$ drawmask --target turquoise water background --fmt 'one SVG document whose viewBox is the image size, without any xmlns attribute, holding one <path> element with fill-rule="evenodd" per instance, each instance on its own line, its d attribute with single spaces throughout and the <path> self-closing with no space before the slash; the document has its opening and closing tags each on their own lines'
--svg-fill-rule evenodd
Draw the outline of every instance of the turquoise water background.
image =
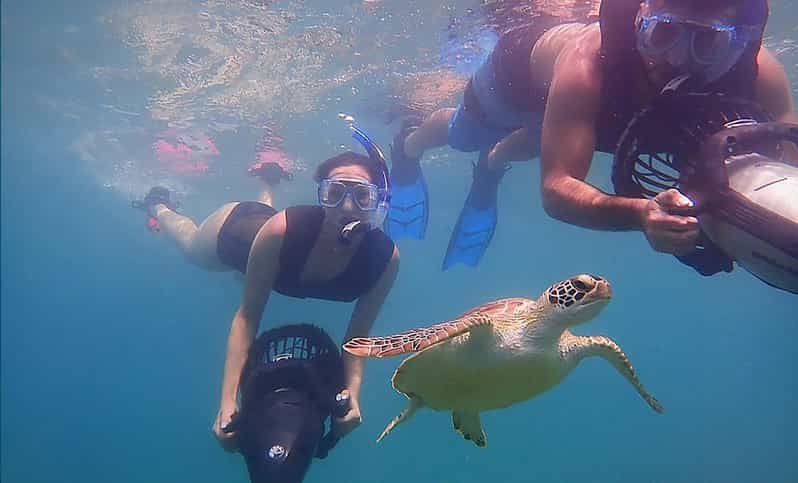
<svg viewBox="0 0 798 483">
<path fill-rule="evenodd" d="M 241 294 L 233 275 L 207 273 L 188 264 L 168 241 L 145 230 L 141 213 L 130 209 L 130 200 L 158 181 L 178 188 L 185 213 L 200 219 L 226 200 L 255 198 L 258 184 L 243 175 L 255 136 L 234 112 L 206 111 L 203 99 L 226 86 L 207 88 L 180 109 L 181 120 L 195 110 L 194 124 L 212 133 L 222 153 L 208 174 L 163 178 L 149 171 L 131 132 L 156 133 L 174 113 L 156 118 L 152 99 L 179 84 L 142 58 L 144 40 L 135 46 L 118 32 L 118 23 L 164 12 L 220 11 L 219 2 L 2 2 L 2 355 L 0 479 L 5 483 L 70 482 L 246 482 L 242 458 L 222 452 L 209 430 L 217 408 L 227 331 Z M 368 362 L 361 400 L 364 423 L 324 460 L 315 462 L 305 481 L 368 483 L 431 482 L 798 482 L 797 378 L 798 298 L 766 286 L 742 270 L 703 279 L 671 257 L 652 252 L 642 234 L 592 232 L 551 220 L 540 207 L 538 163 L 517 164 L 501 184 L 499 230 L 479 267 L 440 271 L 440 260 L 471 180 L 470 157 L 443 149 L 424 165 L 433 207 L 426 241 L 402 240 L 400 274 L 372 332 L 387 334 L 448 319 L 478 304 L 506 296 L 536 297 L 550 284 L 579 272 L 599 273 L 613 283 L 614 299 L 599 317 L 574 332 L 610 335 L 625 349 L 645 385 L 665 405 L 665 415 L 654 414 L 607 362 L 587 359 L 560 386 L 532 401 L 482 416 L 489 447 L 480 450 L 453 431 L 449 414 L 422 411 L 377 446 L 374 438 L 405 403 L 388 382 L 400 358 Z M 351 142 L 335 114 L 348 111 L 386 148 L 398 125 L 387 125 L 370 109 L 390 79 L 435 66 L 449 16 L 463 14 L 471 4 L 429 5 L 425 2 L 317 2 L 278 2 L 266 8 L 297 20 L 264 41 L 271 46 L 298 41 L 297 31 L 334 32 L 333 48 L 323 35 L 275 59 L 273 69 L 249 75 L 302 80 L 274 86 L 280 98 L 260 100 L 269 117 L 278 119 L 286 149 L 306 167 L 276 193 L 277 207 L 315 202 L 310 168 Z M 297 321 L 316 322 L 340 341 L 351 306 L 274 296 L 260 328 Z M 798 79 L 797 10 L 792 0 L 773 0 L 768 39 L 794 82 Z M 119 140 L 114 149 L 98 146 L 89 158 L 74 145 L 89 132 Z M 598 156 L 588 179 L 609 190 L 609 158 Z M 237 11 L 264 12 L 253 2 L 228 2 Z M 318 63 L 315 79 L 295 69 Z M 238 124 L 236 130 L 221 130 L 220 121 Z M 360 61 L 352 76 L 346 63 Z M 361 49 L 363 55 L 334 57 Z M 318 57 L 307 47 L 318 41 Z"/>
</svg>

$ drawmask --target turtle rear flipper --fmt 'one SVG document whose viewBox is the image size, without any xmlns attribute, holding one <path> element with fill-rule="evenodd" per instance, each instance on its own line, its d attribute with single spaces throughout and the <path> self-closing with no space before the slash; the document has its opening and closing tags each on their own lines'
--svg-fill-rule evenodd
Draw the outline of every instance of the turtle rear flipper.
<svg viewBox="0 0 798 483">
<path fill-rule="evenodd" d="M 464 412 L 452 411 L 452 419 L 455 430 L 463 436 L 466 440 L 470 440 L 479 447 L 486 447 L 487 444 L 485 432 L 481 426 L 480 415 L 476 412 Z"/>
<path fill-rule="evenodd" d="M 412 395 L 409 398 L 408 406 L 388 424 L 377 439 L 377 444 L 386 436 L 399 424 L 410 418 L 419 408 L 423 406 L 423 401 L 418 396 Z"/>
</svg>

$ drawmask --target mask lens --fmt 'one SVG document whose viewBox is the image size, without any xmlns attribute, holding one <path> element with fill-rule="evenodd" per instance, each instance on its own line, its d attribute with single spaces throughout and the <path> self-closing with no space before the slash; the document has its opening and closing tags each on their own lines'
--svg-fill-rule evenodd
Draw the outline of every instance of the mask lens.
<svg viewBox="0 0 798 483">
<path fill-rule="evenodd" d="M 324 180 L 320 186 L 319 193 L 319 201 L 323 206 L 332 207 L 338 206 L 346 195 L 347 189 L 346 185 L 340 182 Z"/>
<path fill-rule="evenodd" d="M 377 193 L 373 186 L 362 185 L 354 185 L 352 189 L 356 203 L 362 210 L 372 210 L 376 208 L 377 204 Z"/>
<path fill-rule="evenodd" d="M 668 49 L 672 47 L 681 39 L 684 32 L 684 27 L 680 24 L 667 21 L 654 21 L 649 29 L 648 36 L 648 44 L 651 49 L 660 52 Z"/>
<path fill-rule="evenodd" d="M 728 55 L 732 40 L 731 36 L 731 32 L 711 29 L 700 29 L 694 33 L 692 45 L 694 59 L 698 62 L 706 64 L 716 64 Z"/>
<path fill-rule="evenodd" d="M 322 206 L 331 207 L 335 207 L 339 206 L 348 194 L 352 201 L 362 210 L 368 211 L 376 209 L 379 202 L 379 189 L 374 185 L 358 182 L 337 181 L 328 179 L 322 181 L 319 187 L 319 202 Z"/>
</svg>

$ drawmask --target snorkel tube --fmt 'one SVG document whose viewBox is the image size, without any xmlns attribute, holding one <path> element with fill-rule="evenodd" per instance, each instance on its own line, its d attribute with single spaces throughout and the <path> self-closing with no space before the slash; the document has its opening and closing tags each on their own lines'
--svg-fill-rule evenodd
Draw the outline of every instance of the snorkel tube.
<svg viewBox="0 0 798 483">
<path fill-rule="evenodd" d="M 625 196 L 651 198 L 670 188 L 677 188 L 693 202 L 693 207 L 669 210 L 671 214 L 697 217 L 706 241 L 694 255 L 678 258 L 706 276 L 722 270 L 730 271 L 732 259 L 769 285 L 798 294 L 798 161 L 785 159 L 783 144 L 788 143 L 798 146 L 798 125 L 776 122 L 755 103 L 718 94 L 687 94 L 667 97 L 636 116 L 627 128 L 616 150 L 612 177 L 616 193 Z M 667 149 L 658 149 L 665 137 Z M 728 268 L 718 259 L 728 259 Z"/>
<path fill-rule="evenodd" d="M 382 150 L 366 133 L 354 124 L 354 119 L 350 116 L 339 114 L 340 118 L 346 121 L 351 132 L 352 137 L 362 145 L 371 160 L 378 164 L 382 176 L 382 180 L 380 188 L 384 191 L 384 195 L 369 221 L 355 220 L 349 222 L 341 227 L 338 238 L 340 243 L 349 245 L 355 237 L 368 231 L 373 229 L 377 229 L 383 225 L 388 212 L 390 200 L 390 181 L 386 159 Z"/>
</svg>

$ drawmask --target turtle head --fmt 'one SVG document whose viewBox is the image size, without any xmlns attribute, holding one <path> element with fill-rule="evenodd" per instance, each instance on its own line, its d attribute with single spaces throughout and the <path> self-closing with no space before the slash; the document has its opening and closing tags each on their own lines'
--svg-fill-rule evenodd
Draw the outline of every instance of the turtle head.
<svg viewBox="0 0 798 483">
<path fill-rule="evenodd" d="M 539 303 L 544 306 L 548 306 L 548 311 L 551 316 L 562 322 L 566 327 L 587 322 L 596 316 L 606 306 L 610 299 L 612 291 L 609 282 L 601 277 L 589 274 L 580 274 L 557 283 L 548 288 L 539 299 Z"/>
</svg>

